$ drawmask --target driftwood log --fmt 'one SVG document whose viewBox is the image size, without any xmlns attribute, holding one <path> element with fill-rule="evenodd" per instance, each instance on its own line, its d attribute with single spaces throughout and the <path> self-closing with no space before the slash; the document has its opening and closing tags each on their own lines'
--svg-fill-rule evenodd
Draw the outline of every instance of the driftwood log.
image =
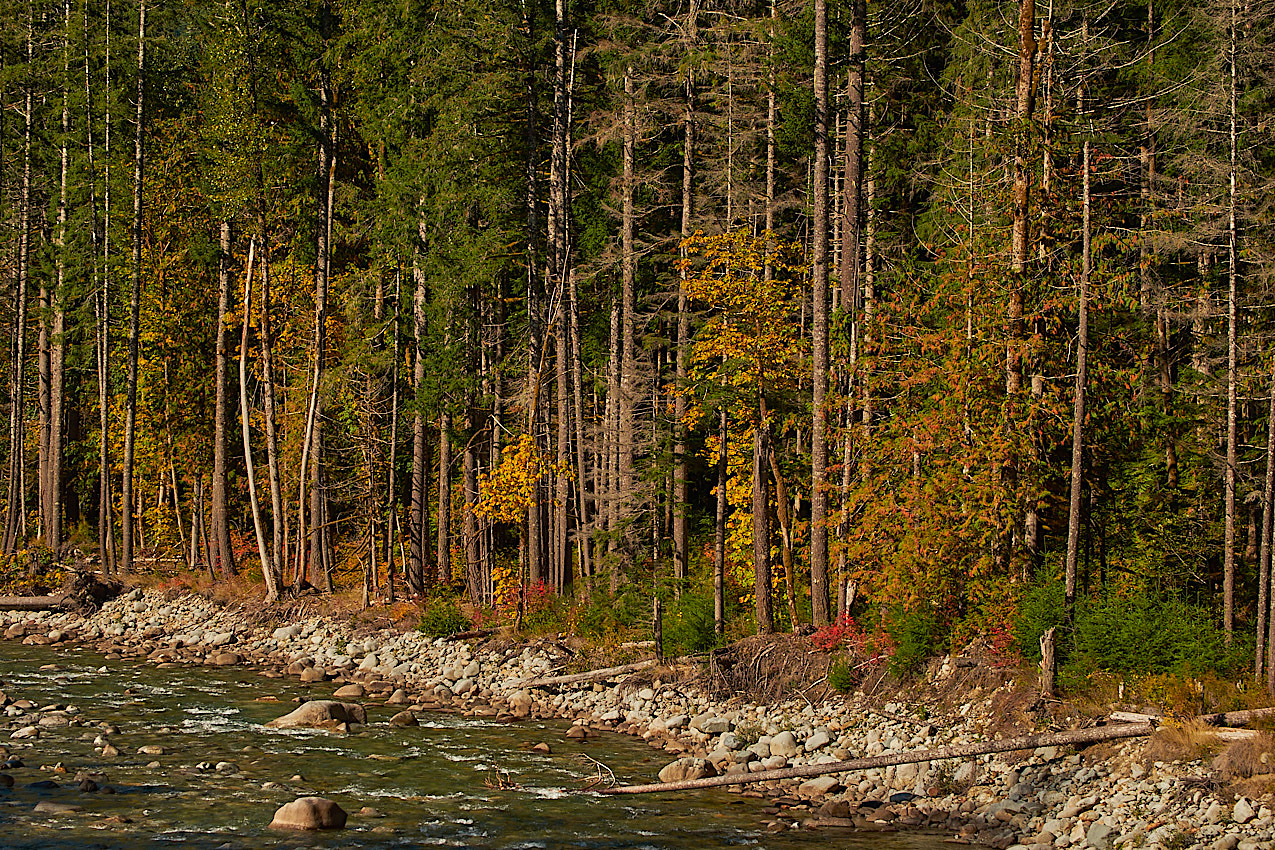
<svg viewBox="0 0 1275 850">
<path fill-rule="evenodd" d="M 616 667 L 600 669 L 576 674 L 519 680 L 510 683 L 511 687 L 532 688 L 572 684 L 582 682 L 599 680 L 634 672 L 656 665 L 660 662 L 655 659 L 649 659 L 642 661 Z"/>
<path fill-rule="evenodd" d="M 671 782 L 625 786 L 599 790 L 604 794 L 630 794 L 663 792 L 735 785 L 788 779 L 805 778 L 898 765 L 1052 746 L 1086 744 L 1126 738 L 1150 736 L 1156 730 L 1153 723 L 1127 723 L 1117 725 L 1016 737 L 999 740 L 895 753 L 837 762 L 761 771 L 753 773 L 740 773 Z"/>
<path fill-rule="evenodd" d="M 58 610 L 66 607 L 65 598 L 60 596 L 5 596 L 0 598 L 0 610 L 7 611 L 41 611 Z"/>
<path fill-rule="evenodd" d="M 1270 707 L 1249 710 L 1201 715 L 1192 719 L 1209 726 L 1222 727 L 1235 727 L 1244 725 L 1260 719 L 1275 717 L 1275 707 Z M 1164 716 L 1129 712 L 1113 712 L 1108 716 L 1111 721 L 1132 723 L 1161 722 L 1165 720 Z"/>
</svg>

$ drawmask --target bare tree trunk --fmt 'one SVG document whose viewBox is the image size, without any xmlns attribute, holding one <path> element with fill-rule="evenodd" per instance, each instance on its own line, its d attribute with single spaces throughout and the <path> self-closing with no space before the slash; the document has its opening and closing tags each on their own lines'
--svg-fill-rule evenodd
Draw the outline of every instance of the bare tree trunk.
<svg viewBox="0 0 1275 850">
<path fill-rule="evenodd" d="M 66 284 L 69 148 L 70 127 L 69 94 L 71 76 L 70 68 L 71 0 L 64 0 L 63 86 L 62 97 L 59 192 L 55 246 L 56 254 L 56 282 L 52 297 L 52 334 L 50 339 L 49 388 L 49 441 L 46 479 L 48 508 L 45 529 L 45 542 L 56 559 L 60 551 L 62 539 L 62 478 L 64 431 L 66 336 Z"/>
<path fill-rule="evenodd" d="M 412 593 L 424 593 L 427 568 L 426 540 L 428 531 L 427 471 L 430 464 L 424 411 L 420 408 L 426 373 L 424 355 L 426 340 L 426 307 L 427 289 L 422 257 L 418 257 L 413 269 L 414 281 L 413 313 L 414 325 L 414 351 L 413 386 L 416 396 L 415 412 L 413 418 L 413 451 L 409 503 L 409 522 L 410 562 L 407 566 L 407 583 Z M 425 226 L 423 220 L 418 223 L 419 246 L 417 250 L 422 252 L 425 241 Z"/>
<path fill-rule="evenodd" d="M 450 437 L 451 419 L 450 413 L 442 412 L 439 419 L 438 497 L 437 516 L 437 544 L 436 555 L 437 576 L 440 584 L 447 585 L 452 579 L 451 548 L 451 445 Z"/>
<path fill-rule="evenodd" d="M 480 533 L 477 521 L 471 506 L 477 503 L 478 495 L 477 470 L 478 462 L 473 437 L 466 442 L 463 454 L 463 496 L 464 506 L 462 524 L 462 532 L 464 540 L 466 571 L 466 585 L 470 600 L 476 605 L 481 605 L 490 601 L 484 592 L 487 578 L 480 550 Z M 465 421 L 466 431 L 472 433 L 473 425 L 471 416 L 467 412 Z"/>
<path fill-rule="evenodd" d="M 105 51 L 104 72 L 105 76 L 104 143 L 103 219 L 100 232 L 97 225 L 95 189 L 92 202 L 94 219 L 93 235 L 101 234 L 100 257 L 102 262 L 100 286 L 95 286 L 95 351 L 99 412 L 99 468 L 98 533 L 99 557 L 104 574 L 111 575 L 116 571 L 116 556 L 113 532 L 114 525 L 110 475 L 109 332 L 110 318 L 111 260 L 110 235 L 111 196 L 110 163 L 111 152 L 110 43 L 111 13 L 109 0 L 105 7 Z M 87 126 L 86 135 L 91 174 L 94 170 L 91 111 L 92 102 L 89 47 L 86 39 L 85 51 L 86 106 Z M 87 3 L 84 8 L 86 33 L 89 7 Z M 178 528 L 180 534 L 181 526 L 179 517 Z"/>
<path fill-rule="evenodd" d="M 689 471 L 686 418 L 688 411 L 687 399 L 684 391 L 690 372 L 690 318 L 686 282 L 688 271 L 684 268 L 679 279 L 676 359 L 675 372 L 677 390 L 674 402 L 674 457 L 672 507 L 673 569 L 676 593 L 680 594 L 688 575 L 689 551 L 688 506 L 688 481 Z M 685 90 L 686 100 L 683 122 L 683 149 L 680 237 L 684 241 L 692 235 L 694 198 L 695 116 L 695 75 L 692 67 L 687 73 Z M 692 0 L 687 16 L 687 46 L 693 51 L 697 36 L 698 0 Z"/>
<path fill-rule="evenodd" d="M 768 435 L 769 425 L 764 397 L 759 406 L 759 420 L 754 428 L 752 500 L 752 522 L 754 553 L 755 607 L 758 634 L 769 634 L 774 631 L 771 584 L 769 517 L 768 457 L 769 453 Z"/>
<path fill-rule="evenodd" d="M 1080 542 L 1081 494 L 1083 471 L 1084 426 L 1086 405 L 1088 340 L 1088 291 L 1091 267 L 1090 141 L 1086 140 L 1083 147 L 1083 191 L 1082 204 L 1083 226 L 1082 269 L 1078 302 L 1079 326 L 1077 343 L 1075 388 L 1072 431 L 1072 449 L 1070 479 L 1068 532 L 1065 571 L 1065 597 L 1068 621 L 1071 621 L 1076 595 L 1077 569 Z"/>
<path fill-rule="evenodd" d="M 588 457 L 586 448 L 585 415 L 582 378 L 583 371 L 579 322 L 579 301 L 574 270 L 567 270 L 571 302 L 570 307 L 571 358 L 573 405 L 573 422 L 575 430 L 577 503 L 577 534 L 580 562 L 579 567 L 586 593 L 592 593 L 591 579 L 594 568 L 591 533 L 597 505 L 588 497 Z"/>
<path fill-rule="evenodd" d="M 386 486 L 386 510 L 387 518 L 386 541 L 386 589 L 388 601 L 393 603 L 395 599 L 394 581 L 395 577 L 395 564 L 394 543 L 398 517 L 398 494 L 396 474 L 398 439 L 400 332 L 401 310 L 401 273 L 395 272 L 395 311 L 393 335 L 393 355 L 390 381 L 391 385 L 391 397 L 389 451 L 389 463 Z"/>
<path fill-rule="evenodd" d="M 25 535 L 26 494 L 24 485 L 26 420 L 25 411 L 27 295 L 29 286 L 32 176 L 31 147 L 33 132 L 33 92 L 29 81 L 24 85 L 23 105 L 22 180 L 18 214 L 19 220 L 17 271 L 17 289 L 14 300 L 15 323 L 11 375 L 10 441 L 4 551 L 9 554 L 16 551 L 19 538 Z M 27 9 L 26 58 L 29 67 L 34 61 L 34 3 L 29 0 Z"/>
<path fill-rule="evenodd" d="M 1238 326 L 1237 294 L 1238 284 L 1238 241 L 1236 213 L 1238 191 L 1237 102 L 1237 28 L 1238 0 L 1232 0 L 1229 38 L 1229 189 L 1228 222 L 1227 381 L 1227 412 L 1226 416 L 1227 446 L 1225 477 L 1225 537 L 1223 558 L 1224 572 L 1223 582 L 1224 630 L 1229 645 L 1234 627 L 1235 543 L 1237 454 Z"/>
<path fill-rule="evenodd" d="M 1262 521 L 1259 586 L 1260 590 L 1256 674 L 1259 681 L 1262 677 L 1262 662 L 1266 661 L 1266 682 L 1268 693 L 1275 695 L 1275 639 L 1268 637 L 1268 632 L 1275 630 L 1275 593 L 1270 592 L 1273 537 L 1275 533 L 1275 365 L 1271 375 L 1268 409 L 1265 477 L 1262 504 L 1263 514 Z M 1263 652 L 1265 640 L 1265 657 Z"/>
<path fill-rule="evenodd" d="M 242 440 L 256 540 L 267 594 L 266 601 L 271 602 L 278 598 L 278 583 L 275 564 L 267 548 L 260 504 L 256 483 L 255 469 L 250 437 L 247 380 L 248 337 L 251 312 L 251 291 L 255 257 L 255 238 L 250 244 L 247 271 L 245 276 L 242 323 L 239 358 L 239 385 Z"/>
<path fill-rule="evenodd" d="M 828 456 L 827 396 L 829 381 L 829 283 L 828 254 L 829 204 L 828 189 L 829 129 L 828 44 L 828 16 L 826 0 L 814 0 L 814 64 L 815 140 L 813 170 L 812 273 L 812 374 L 811 499 L 811 584 L 813 621 L 817 628 L 829 622 L 827 583 L 828 550 L 827 545 L 828 499 L 826 475 Z M 768 632 L 761 622 L 762 603 L 759 595 L 758 604 L 759 631 Z"/>
<path fill-rule="evenodd" d="M 229 344 L 226 320 L 230 307 L 231 227 L 229 221 L 222 221 L 220 231 L 219 280 L 216 338 L 214 431 L 213 440 L 214 462 L 211 491 L 211 520 L 214 554 L 222 576 L 227 578 L 235 573 L 227 512 L 227 456 L 229 420 L 229 405 L 227 392 Z"/>
<path fill-rule="evenodd" d="M 133 565 L 133 480 L 138 378 L 142 210 L 142 195 L 144 171 L 143 143 L 144 121 L 146 0 L 139 0 L 139 12 L 136 108 L 133 189 L 133 210 L 131 230 L 132 248 L 129 318 L 127 395 L 125 413 L 124 455 L 121 494 L 123 508 L 121 569 L 126 573 L 131 572 Z"/>
<path fill-rule="evenodd" d="M 793 525 L 790 512 L 789 495 L 779 463 L 777 454 L 772 443 L 769 447 L 769 464 L 775 485 L 775 499 L 782 544 L 781 554 L 785 577 L 787 607 L 791 631 L 795 632 L 799 624 L 799 617 L 796 604 L 797 594 L 794 571 L 793 550 Z"/>
<path fill-rule="evenodd" d="M 717 461 L 717 481 L 714 558 L 713 567 L 714 624 L 716 634 L 720 636 L 724 634 L 724 588 L 728 466 L 728 424 L 726 408 L 722 406 L 720 410 L 719 435 L 719 449 Z"/>
<path fill-rule="evenodd" d="M 285 504 L 278 455 L 278 440 L 276 416 L 276 391 L 273 360 L 273 333 L 270 318 L 270 276 L 269 247 L 265 239 L 263 226 L 263 242 L 261 270 L 262 290 L 259 325 L 263 394 L 263 414 L 266 433 L 267 455 L 272 517 L 272 561 L 281 582 L 286 561 L 284 552 L 287 510 Z"/>
<path fill-rule="evenodd" d="M 638 391 L 635 327 L 636 321 L 636 269 L 634 196 L 636 191 L 635 168 L 636 126 L 636 106 L 632 68 L 626 68 L 624 78 L 622 207 L 621 240 L 622 289 L 621 296 L 620 389 L 618 403 L 618 498 L 626 514 L 635 507 L 637 482 L 634 468 L 635 440 L 634 406 Z M 626 529 L 622 560 L 632 557 L 632 534 Z"/>
</svg>

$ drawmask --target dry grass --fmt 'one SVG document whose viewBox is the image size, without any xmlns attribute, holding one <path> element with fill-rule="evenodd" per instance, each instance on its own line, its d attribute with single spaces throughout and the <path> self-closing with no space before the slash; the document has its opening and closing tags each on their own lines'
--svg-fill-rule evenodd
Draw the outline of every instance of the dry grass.
<svg viewBox="0 0 1275 850">
<path fill-rule="evenodd" d="M 1275 737 L 1269 733 L 1260 733 L 1252 737 L 1231 743 L 1214 758 L 1212 768 L 1222 778 L 1228 781 L 1232 781 L 1271 774 L 1275 767 Z"/>
<path fill-rule="evenodd" d="M 1149 761 L 1190 761 L 1208 757 L 1218 752 L 1222 744 L 1216 736 L 1213 728 L 1194 720 L 1189 720 L 1179 724 L 1169 724 L 1162 727 L 1150 738 L 1144 751 L 1144 757 Z"/>
</svg>

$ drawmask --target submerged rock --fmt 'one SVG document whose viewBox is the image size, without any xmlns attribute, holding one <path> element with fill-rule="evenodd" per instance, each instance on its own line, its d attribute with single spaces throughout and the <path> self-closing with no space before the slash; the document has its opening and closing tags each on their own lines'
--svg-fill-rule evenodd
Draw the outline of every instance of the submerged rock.
<svg viewBox="0 0 1275 850">
<path fill-rule="evenodd" d="M 346 823 L 347 813 L 334 801 L 319 797 L 302 797 L 279 808 L 276 812 L 269 826 L 278 829 L 312 830 L 343 829 Z"/>
</svg>

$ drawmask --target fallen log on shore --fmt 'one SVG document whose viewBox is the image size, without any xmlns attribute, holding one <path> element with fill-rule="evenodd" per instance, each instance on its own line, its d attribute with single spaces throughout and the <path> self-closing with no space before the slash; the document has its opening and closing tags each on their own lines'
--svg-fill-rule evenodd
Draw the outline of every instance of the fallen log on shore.
<svg viewBox="0 0 1275 850">
<path fill-rule="evenodd" d="M 29 611 L 36 612 L 41 611 L 60 610 L 68 606 L 64 596 L 4 596 L 0 598 L 0 611 Z"/>
<path fill-rule="evenodd" d="M 991 741 L 896 753 L 829 763 L 699 778 L 672 782 L 625 786 L 598 790 L 603 794 L 627 794 L 650 793 L 717 787 L 798 778 L 805 778 L 898 765 L 1052 746 L 1087 744 L 1119 739 L 1150 736 L 1157 728 L 1151 723 L 1127 723 L 1117 725 L 1024 736 Z"/>
<path fill-rule="evenodd" d="M 576 674 L 539 678 L 518 680 L 510 683 L 510 686 L 520 688 L 534 688 L 578 683 L 603 679 L 638 671 L 655 665 L 659 663 L 655 658 L 616 667 L 600 669 Z"/>
<path fill-rule="evenodd" d="M 1260 719 L 1275 717 L 1275 706 L 1274 707 L 1200 715 L 1194 718 L 1178 718 L 1197 720 L 1205 725 L 1217 727 L 1233 727 L 1242 726 Z M 1160 715 L 1116 711 L 1110 714 L 1109 719 L 1115 722 L 1138 723 L 1150 722 L 1155 723 L 1163 722 L 1166 718 Z"/>
</svg>

